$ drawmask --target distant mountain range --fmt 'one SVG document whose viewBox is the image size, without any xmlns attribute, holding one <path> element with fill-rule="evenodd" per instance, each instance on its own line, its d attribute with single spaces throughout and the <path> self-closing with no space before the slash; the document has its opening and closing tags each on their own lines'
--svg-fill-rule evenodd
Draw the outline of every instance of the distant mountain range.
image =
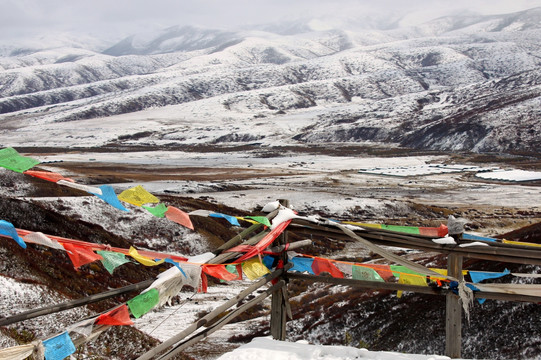
<svg viewBox="0 0 541 360">
<path fill-rule="evenodd" d="M 538 154 L 541 147 L 541 22 L 541 7 L 517 13 L 487 16 L 471 15 L 443 17 L 415 27 L 399 28 L 392 19 L 378 29 L 361 26 L 351 19 L 342 26 L 317 27 L 309 22 L 268 25 L 245 31 L 226 31 L 179 26 L 152 33 L 134 35 L 98 52 L 95 43 L 85 46 L 72 40 L 52 45 L 45 42 L 31 48 L 12 46 L 1 48 L 0 70 L 0 145 L 9 146 L 22 142 L 27 146 L 93 146 L 133 144 L 141 145 L 246 143 L 285 144 L 362 142 L 421 149 Z"/>
</svg>

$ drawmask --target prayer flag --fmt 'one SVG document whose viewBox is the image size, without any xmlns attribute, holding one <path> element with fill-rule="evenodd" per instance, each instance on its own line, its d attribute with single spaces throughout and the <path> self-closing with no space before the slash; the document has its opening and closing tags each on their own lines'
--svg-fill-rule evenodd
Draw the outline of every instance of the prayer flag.
<svg viewBox="0 0 541 360">
<path fill-rule="evenodd" d="M 101 261 L 106 270 L 111 274 L 113 274 L 114 270 L 118 267 L 124 264 L 129 262 L 125 255 L 126 254 L 116 252 L 106 251 L 95 251 L 102 256 Z"/>
<path fill-rule="evenodd" d="M 159 203 L 160 201 L 158 198 L 151 194 L 140 185 L 126 190 L 125 190 L 118 195 L 119 200 L 127 202 L 136 206 L 140 207 L 145 204 L 150 203 Z"/>
<path fill-rule="evenodd" d="M 57 184 L 65 186 L 79 190 L 92 194 L 96 195 L 97 194 L 101 194 L 102 192 L 100 188 L 92 186 L 77 183 L 64 180 L 59 180 L 58 179 Z"/>
<path fill-rule="evenodd" d="M 164 262 L 172 264 L 177 267 L 184 276 L 187 277 L 187 275 L 182 268 L 179 263 L 175 261 L 170 258 L 166 258 Z"/>
<path fill-rule="evenodd" d="M 102 185 L 98 188 L 101 190 L 101 194 L 97 193 L 93 193 L 93 194 L 112 206 L 122 211 L 129 212 L 129 210 L 123 206 L 123 205 L 118 198 L 113 188 L 109 185 Z"/>
<path fill-rule="evenodd" d="M 22 173 L 40 163 L 39 161 L 30 157 L 26 157 L 21 155 L 13 148 L 9 147 L 0 150 L 0 166 L 10 170 Z"/>
<path fill-rule="evenodd" d="M 236 226 L 240 226 L 240 224 L 237 219 L 233 216 L 228 215 L 220 213 L 210 213 L 209 217 L 222 218 L 223 218 L 227 220 L 231 225 Z"/>
<path fill-rule="evenodd" d="M 137 261 L 143 265 L 148 266 L 155 266 L 160 264 L 164 262 L 164 259 L 157 261 L 154 260 L 145 256 L 139 254 L 137 250 L 133 247 L 130 247 L 128 254 Z"/>
<path fill-rule="evenodd" d="M 253 258 L 242 263 L 242 269 L 247 278 L 251 280 L 254 280 L 271 272 L 260 262 L 259 258 Z"/>
<path fill-rule="evenodd" d="M 97 254 L 89 248 L 73 244 L 66 243 L 62 243 L 62 244 L 74 266 L 76 270 L 83 265 L 102 259 L 101 255 Z"/>
<path fill-rule="evenodd" d="M 34 352 L 36 348 L 35 342 L 32 343 L 16 346 L 0 349 L 0 359 L 5 360 L 16 360 L 25 359 L 31 356 Z"/>
<path fill-rule="evenodd" d="M 25 175 L 29 175 L 34 177 L 41 178 L 41 179 L 57 183 L 59 180 L 63 180 L 67 181 L 74 182 L 74 180 L 69 178 L 65 178 L 64 176 L 60 174 L 55 172 L 41 171 L 32 170 L 28 170 L 24 172 Z"/>
<path fill-rule="evenodd" d="M 505 269 L 504 272 L 499 273 L 497 272 L 485 272 L 473 271 L 469 271 L 469 274 L 472 280 L 472 282 L 477 283 L 487 279 L 493 279 L 502 277 L 511 273 L 508 269 Z"/>
<path fill-rule="evenodd" d="M 225 266 L 226 270 L 235 275 L 236 277 L 236 278 L 232 280 L 242 280 L 242 265 L 240 264 L 234 265 L 230 264 Z"/>
<path fill-rule="evenodd" d="M 423 275 L 416 275 L 412 274 L 402 273 L 400 275 L 398 283 L 401 284 L 405 284 L 421 286 L 427 286 L 426 279 L 427 278 Z M 403 292 L 404 291 L 397 291 L 397 297 L 401 297 Z"/>
<path fill-rule="evenodd" d="M 227 281 L 235 280 L 238 276 L 230 272 L 226 269 L 225 265 L 211 265 L 207 264 L 202 266 L 202 271 L 208 275 L 209 275 L 216 278 Z"/>
<path fill-rule="evenodd" d="M 389 265 L 381 264 L 363 264 L 363 266 L 366 266 L 371 268 L 375 270 L 381 277 L 384 281 L 388 281 L 394 277 L 394 276 Z"/>
<path fill-rule="evenodd" d="M 161 203 L 154 207 L 153 207 L 142 205 L 142 208 L 146 209 L 149 212 L 153 215 L 157 217 L 161 218 L 165 217 L 165 214 L 167 210 L 167 206 L 165 204 Z"/>
<path fill-rule="evenodd" d="M 26 244 L 23 239 L 19 236 L 16 229 L 13 225 L 13 224 L 9 222 L 4 220 L 0 220 L 0 235 L 4 235 L 10 237 L 17 242 L 18 246 L 19 245 L 24 249 L 26 249 Z"/>
<path fill-rule="evenodd" d="M 67 332 L 63 332 L 63 333 L 59 335 L 49 339 L 43 341 L 45 360 L 61 360 L 65 358 L 74 353 L 76 349 L 74 344 Z"/>
<path fill-rule="evenodd" d="M 352 278 L 358 280 L 373 281 L 384 282 L 383 278 L 373 269 L 369 267 L 354 265 L 352 268 Z"/>
<path fill-rule="evenodd" d="M 168 206 L 165 215 L 166 218 L 183 226 L 192 230 L 194 230 L 194 227 L 188 214 L 185 212 L 177 208 L 172 206 Z"/>
<path fill-rule="evenodd" d="M 135 318 L 138 318 L 150 311 L 154 307 L 159 303 L 159 292 L 157 289 L 153 288 L 138 295 L 132 299 L 127 301 L 127 305 L 130 311 Z"/>
<path fill-rule="evenodd" d="M 310 274 L 314 274 L 313 270 L 312 269 L 312 265 L 314 260 L 313 258 L 295 257 L 294 257 L 289 260 L 293 265 L 293 267 L 289 270 L 292 271 L 303 272 L 307 272 Z"/>
<path fill-rule="evenodd" d="M 264 216 L 247 216 L 246 219 L 250 219 L 262 224 L 268 227 L 271 227 L 271 224 L 268 218 Z"/>
<path fill-rule="evenodd" d="M 327 259 L 319 258 L 314 258 L 314 260 L 312 264 L 312 269 L 315 275 L 319 275 L 324 272 L 325 272 L 331 275 L 332 277 L 337 278 L 344 278 L 343 274 L 332 262 Z"/>
<path fill-rule="evenodd" d="M 263 257 L 262 261 L 265 266 L 269 269 L 272 269 L 274 264 L 277 259 L 276 257 L 268 255 L 267 255 Z"/>
<path fill-rule="evenodd" d="M 119 326 L 124 325 L 132 325 L 134 324 L 130 317 L 128 308 L 125 304 L 106 313 L 99 315 L 96 321 L 96 324 L 103 325 Z"/>
<path fill-rule="evenodd" d="M 33 232 L 24 236 L 23 239 L 28 242 L 33 243 L 60 250 L 65 251 L 65 249 L 57 240 L 50 238 L 44 234 L 40 232 Z"/>
</svg>

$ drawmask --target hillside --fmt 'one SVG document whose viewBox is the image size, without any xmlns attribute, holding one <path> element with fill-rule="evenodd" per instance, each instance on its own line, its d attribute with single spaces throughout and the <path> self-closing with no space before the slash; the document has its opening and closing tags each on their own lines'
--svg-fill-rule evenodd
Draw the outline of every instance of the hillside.
<svg viewBox="0 0 541 360">
<path fill-rule="evenodd" d="M 67 47 L 15 48 L 0 58 L 0 143 L 6 145 L 25 144 L 35 146 L 98 146 L 135 144 L 147 147 L 202 144 L 256 143 L 260 144 L 375 143 L 418 149 L 485 152 L 536 153 L 539 148 L 540 63 L 541 7 L 521 12 L 494 16 L 459 16 L 440 18 L 412 28 L 401 28 L 361 30 L 350 23 L 325 31 L 312 31 L 309 22 L 234 31 L 224 31 L 183 26 L 172 27 L 157 33 L 137 34 L 99 52 L 81 47 Z M 32 135 L 37 132 L 44 135 L 39 139 Z"/>
</svg>

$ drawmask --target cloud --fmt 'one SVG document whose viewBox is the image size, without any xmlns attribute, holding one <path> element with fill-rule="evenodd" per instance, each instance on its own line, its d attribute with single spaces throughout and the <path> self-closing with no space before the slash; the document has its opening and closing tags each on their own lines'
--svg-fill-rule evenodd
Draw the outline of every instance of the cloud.
<svg viewBox="0 0 541 360">
<path fill-rule="evenodd" d="M 390 14 L 397 16 L 406 16 L 406 24 L 418 23 L 453 12 L 466 10 L 489 14 L 517 11 L 541 5 L 541 0 L 415 0 L 404 1 L 400 0 L 271 0 L 177 0 L 94 0 L 90 1 L 76 0 L 0 0 L 0 38 L 5 39 L 42 34 L 49 31 L 64 31 L 84 33 L 98 37 L 120 38 L 136 32 L 155 30 L 175 25 L 193 25 L 205 27 L 225 28 L 240 27 L 250 24 L 267 23 L 292 20 L 299 18 L 323 19 L 330 16 L 336 17 L 345 16 L 350 18 L 372 14 L 376 17 L 384 17 Z"/>
</svg>

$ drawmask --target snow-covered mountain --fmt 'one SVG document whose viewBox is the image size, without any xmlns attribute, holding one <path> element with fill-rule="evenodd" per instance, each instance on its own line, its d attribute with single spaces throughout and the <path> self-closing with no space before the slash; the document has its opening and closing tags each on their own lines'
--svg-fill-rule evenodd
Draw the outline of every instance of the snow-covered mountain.
<svg viewBox="0 0 541 360">
<path fill-rule="evenodd" d="M 88 47 L 63 46 L 20 48 L 0 57 L 0 143 L 5 146 L 23 142 L 27 146 L 92 146 L 132 144 L 152 145 L 247 142 L 292 144 L 331 142 L 374 142 L 414 148 L 459 151 L 537 153 L 540 147 L 541 59 L 541 7 L 517 13 L 487 16 L 469 15 L 440 18 L 415 27 L 402 28 L 394 18 L 382 29 L 356 24 L 351 19 L 342 26 L 309 22 L 262 26 L 253 30 L 227 31 L 179 26 L 152 33 L 134 35 L 96 52 L 96 43 Z M 36 140 L 36 131 L 44 136 Z"/>
</svg>

